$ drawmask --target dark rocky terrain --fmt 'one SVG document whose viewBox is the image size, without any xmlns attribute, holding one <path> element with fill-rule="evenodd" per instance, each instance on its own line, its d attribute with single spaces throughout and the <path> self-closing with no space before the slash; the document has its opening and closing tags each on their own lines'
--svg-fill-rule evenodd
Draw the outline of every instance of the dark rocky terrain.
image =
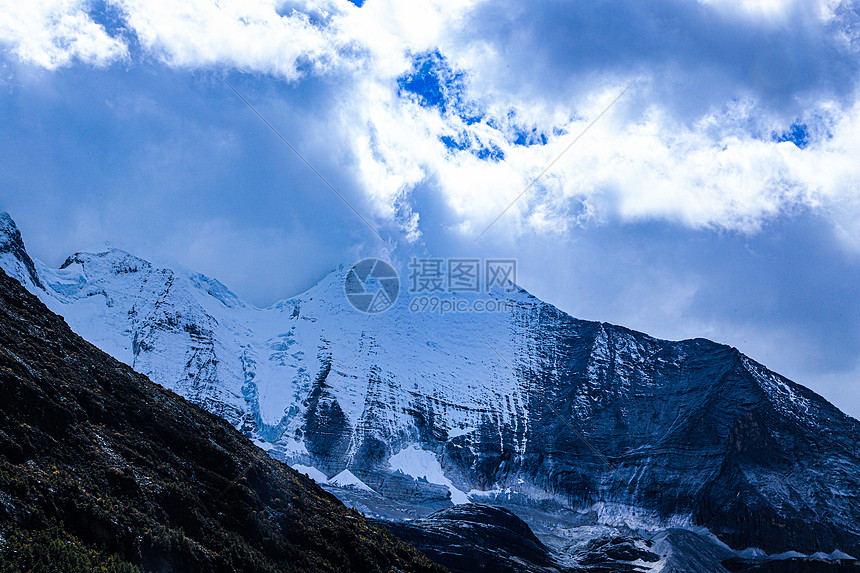
<svg viewBox="0 0 860 573">
<path fill-rule="evenodd" d="M 723 563 L 724 567 L 731 573 L 856 573 L 860 568 L 855 560 L 826 561 L 821 559 L 805 558 L 789 558 L 765 561 L 733 559 Z"/>
<path fill-rule="evenodd" d="M 226 422 L 153 383 L 74 334 L 65 322 L 0 270 L 0 501 L 0 572 L 159 572 L 410 571 L 421 572 L 442 571 L 424 556 L 346 507 L 307 478 L 266 455 Z"/>
<path fill-rule="evenodd" d="M 860 571 L 860 561 L 833 555 L 797 556 L 789 554 L 768 556 L 760 553 L 746 557 L 704 536 L 685 529 L 675 528 L 653 532 L 622 527 L 616 530 L 596 531 L 574 549 L 568 551 L 560 550 L 546 535 L 538 536 L 514 513 L 503 507 L 480 504 L 466 504 L 435 512 L 422 518 L 400 521 L 374 520 L 399 537 L 413 544 L 430 558 L 447 567 L 454 573 L 492 572 L 497 573 L 810 573 L 844 573 Z"/>
<path fill-rule="evenodd" d="M 382 522 L 397 536 L 410 542 L 435 561 L 446 566 L 455 573 L 464 573 L 488 571 L 502 573 L 558 573 L 563 569 L 555 562 L 547 548 L 541 543 L 525 523 L 512 513 L 502 508 L 478 504 L 466 504 L 439 511 L 425 518 L 406 522 Z"/>
</svg>

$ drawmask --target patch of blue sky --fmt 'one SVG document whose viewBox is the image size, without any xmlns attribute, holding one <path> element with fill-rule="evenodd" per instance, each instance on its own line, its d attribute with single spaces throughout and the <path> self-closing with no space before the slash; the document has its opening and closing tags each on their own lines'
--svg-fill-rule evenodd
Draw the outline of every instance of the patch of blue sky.
<svg viewBox="0 0 860 573">
<path fill-rule="evenodd" d="M 514 137 L 512 143 L 519 146 L 546 145 L 548 138 L 546 134 L 538 130 L 536 126 L 530 129 L 526 128 L 515 128 L 512 134 Z"/>
<path fill-rule="evenodd" d="M 453 69 L 447 59 L 437 50 L 414 55 L 410 72 L 397 78 L 398 96 L 412 100 L 424 108 L 437 110 L 442 116 L 449 116 L 456 124 L 458 119 L 464 128 L 454 136 L 448 135 L 439 138 L 450 151 L 468 151 L 480 159 L 500 161 L 506 157 L 503 149 L 496 143 L 478 136 L 468 128 L 480 123 L 498 132 L 498 139 L 512 145 L 519 146 L 545 145 L 551 137 L 564 133 L 563 129 L 555 128 L 546 132 L 537 126 L 518 121 L 515 110 L 509 110 L 504 117 L 492 117 L 484 112 L 479 103 L 467 96 L 466 76 L 463 72 Z"/>
<path fill-rule="evenodd" d="M 414 55 L 412 70 L 397 79 L 400 97 L 412 97 L 421 107 L 437 109 L 442 115 L 451 113 L 457 116 L 467 125 L 472 125 L 481 121 L 485 117 L 476 103 L 466 99 L 465 75 L 461 72 L 453 70 L 446 59 L 438 50 Z"/>
<path fill-rule="evenodd" d="M 109 36 L 119 39 L 125 44 L 131 61 L 140 61 L 143 51 L 140 45 L 137 33 L 130 29 L 125 14 L 122 9 L 113 3 L 102 0 L 95 0 L 88 7 L 86 13 L 92 21 L 103 28 Z"/>
<path fill-rule="evenodd" d="M 464 130 L 455 136 L 447 135 L 441 136 L 439 139 L 450 151 L 455 152 L 467 151 L 481 160 L 487 160 L 497 162 L 501 161 L 505 159 L 505 153 L 498 145 L 491 141 L 486 142 Z"/>
<path fill-rule="evenodd" d="M 96 0 L 90 4 L 90 8 L 87 13 L 92 21 L 103 27 L 108 34 L 114 37 L 122 35 L 127 31 L 127 27 L 124 15 L 119 7 L 104 0 Z"/>
<path fill-rule="evenodd" d="M 805 123 L 795 122 L 789 128 L 789 129 L 780 133 L 773 133 L 772 140 L 776 142 L 784 142 L 786 141 L 794 143 L 799 149 L 804 149 L 810 144 L 811 140 L 810 131 L 808 127 Z"/>
<path fill-rule="evenodd" d="M 549 142 L 550 135 L 545 131 L 540 129 L 535 125 L 529 125 L 517 122 L 517 117 L 514 111 L 510 110 L 504 120 L 499 120 L 495 118 L 489 118 L 485 123 L 490 127 L 496 130 L 510 143 L 514 145 L 527 147 L 535 145 L 544 145 Z M 549 133 L 553 136 L 559 136 L 567 133 L 565 129 L 554 126 Z"/>
<path fill-rule="evenodd" d="M 779 132 L 773 132 L 770 137 L 771 141 L 779 142 L 788 141 L 794 143 L 798 148 L 803 149 L 817 142 L 828 140 L 834 138 L 833 129 L 838 120 L 829 110 L 819 109 L 795 120 L 786 130 Z"/>
</svg>

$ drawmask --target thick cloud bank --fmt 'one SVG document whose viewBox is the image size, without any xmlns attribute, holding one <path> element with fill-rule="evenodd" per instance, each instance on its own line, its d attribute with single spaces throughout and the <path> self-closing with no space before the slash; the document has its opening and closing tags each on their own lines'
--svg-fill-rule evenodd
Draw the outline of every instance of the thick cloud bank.
<svg viewBox="0 0 860 573">
<path fill-rule="evenodd" d="M 633 88 L 506 218 L 502 225 L 553 232 L 587 220 L 663 218 L 694 227 L 714 227 L 747 231 L 799 207 L 826 211 L 847 240 L 859 246 L 856 192 L 860 138 L 860 107 L 856 101 L 858 60 L 857 13 L 854 3 L 825 0 L 602 2 L 419 1 L 406 3 L 371 0 L 359 8 L 349 2 L 183 1 L 110 0 L 103 2 L 64 1 L 6 2 L 0 22 L 0 40 L 21 60 L 53 70 L 79 61 L 97 66 L 120 65 L 132 58 L 155 60 L 175 68 L 230 70 L 266 74 L 298 83 L 310 76 L 334 77 L 341 91 L 337 98 L 342 113 L 331 117 L 330 130 L 343 136 L 358 167 L 363 188 L 379 217 L 396 219 L 412 239 L 420 234 L 420 216 L 408 198 L 415 185 L 433 177 L 460 230 L 478 233 L 630 83 Z"/>
</svg>

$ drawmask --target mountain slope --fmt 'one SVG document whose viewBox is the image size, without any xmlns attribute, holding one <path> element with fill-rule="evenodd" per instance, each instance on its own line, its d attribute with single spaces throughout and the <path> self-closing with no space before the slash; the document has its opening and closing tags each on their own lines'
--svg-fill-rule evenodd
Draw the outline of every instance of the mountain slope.
<svg viewBox="0 0 860 573">
<path fill-rule="evenodd" d="M 772 372 L 732 348 L 702 339 L 669 342 L 613 325 L 578 320 L 518 289 L 460 296 L 465 302 L 491 301 L 505 312 L 451 313 L 412 312 L 406 291 L 384 315 L 361 315 L 348 304 L 343 291 L 344 269 L 336 270 L 307 292 L 262 310 L 244 303 L 217 281 L 198 274 L 164 269 L 118 250 L 71 255 L 59 270 L 31 261 L 8 215 L 0 240 L 0 263 L 87 338 L 129 365 L 243 429 L 274 456 L 327 480 L 349 469 L 350 478 L 390 498 L 415 504 L 484 499 L 556 503 L 571 509 L 596 513 L 601 523 L 653 528 L 705 526 L 734 548 L 757 547 L 772 552 L 860 551 L 860 424 L 811 391 Z"/>
<path fill-rule="evenodd" d="M 349 510 L 306 478 L 264 454 L 228 424 L 153 383 L 83 340 L 4 272 L 0 270 L 0 383 L 5 398 L 0 402 L 0 564 L 0 570 L 77 571 L 346 571 L 436 571 L 426 558 Z"/>
</svg>

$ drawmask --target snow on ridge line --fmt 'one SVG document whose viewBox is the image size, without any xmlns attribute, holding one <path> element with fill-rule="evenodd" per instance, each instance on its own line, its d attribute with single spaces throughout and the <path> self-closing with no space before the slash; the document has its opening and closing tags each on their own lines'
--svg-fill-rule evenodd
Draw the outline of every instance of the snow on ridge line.
<svg viewBox="0 0 860 573">
<path fill-rule="evenodd" d="M 829 554 L 827 554 L 822 551 L 816 552 L 809 556 L 812 559 L 826 561 L 855 560 L 853 559 L 855 558 L 837 549 Z"/>
<path fill-rule="evenodd" d="M 852 556 L 837 549 L 828 555 L 829 560 L 855 560 L 855 557 Z"/>
<path fill-rule="evenodd" d="M 348 487 L 357 489 L 363 491 L 373 492 L 375 491 L 357 477 L 348 469 L 345 469 L 335 476 L 328 480 L 328 484 L 346 488 Z"/>
</svg>

